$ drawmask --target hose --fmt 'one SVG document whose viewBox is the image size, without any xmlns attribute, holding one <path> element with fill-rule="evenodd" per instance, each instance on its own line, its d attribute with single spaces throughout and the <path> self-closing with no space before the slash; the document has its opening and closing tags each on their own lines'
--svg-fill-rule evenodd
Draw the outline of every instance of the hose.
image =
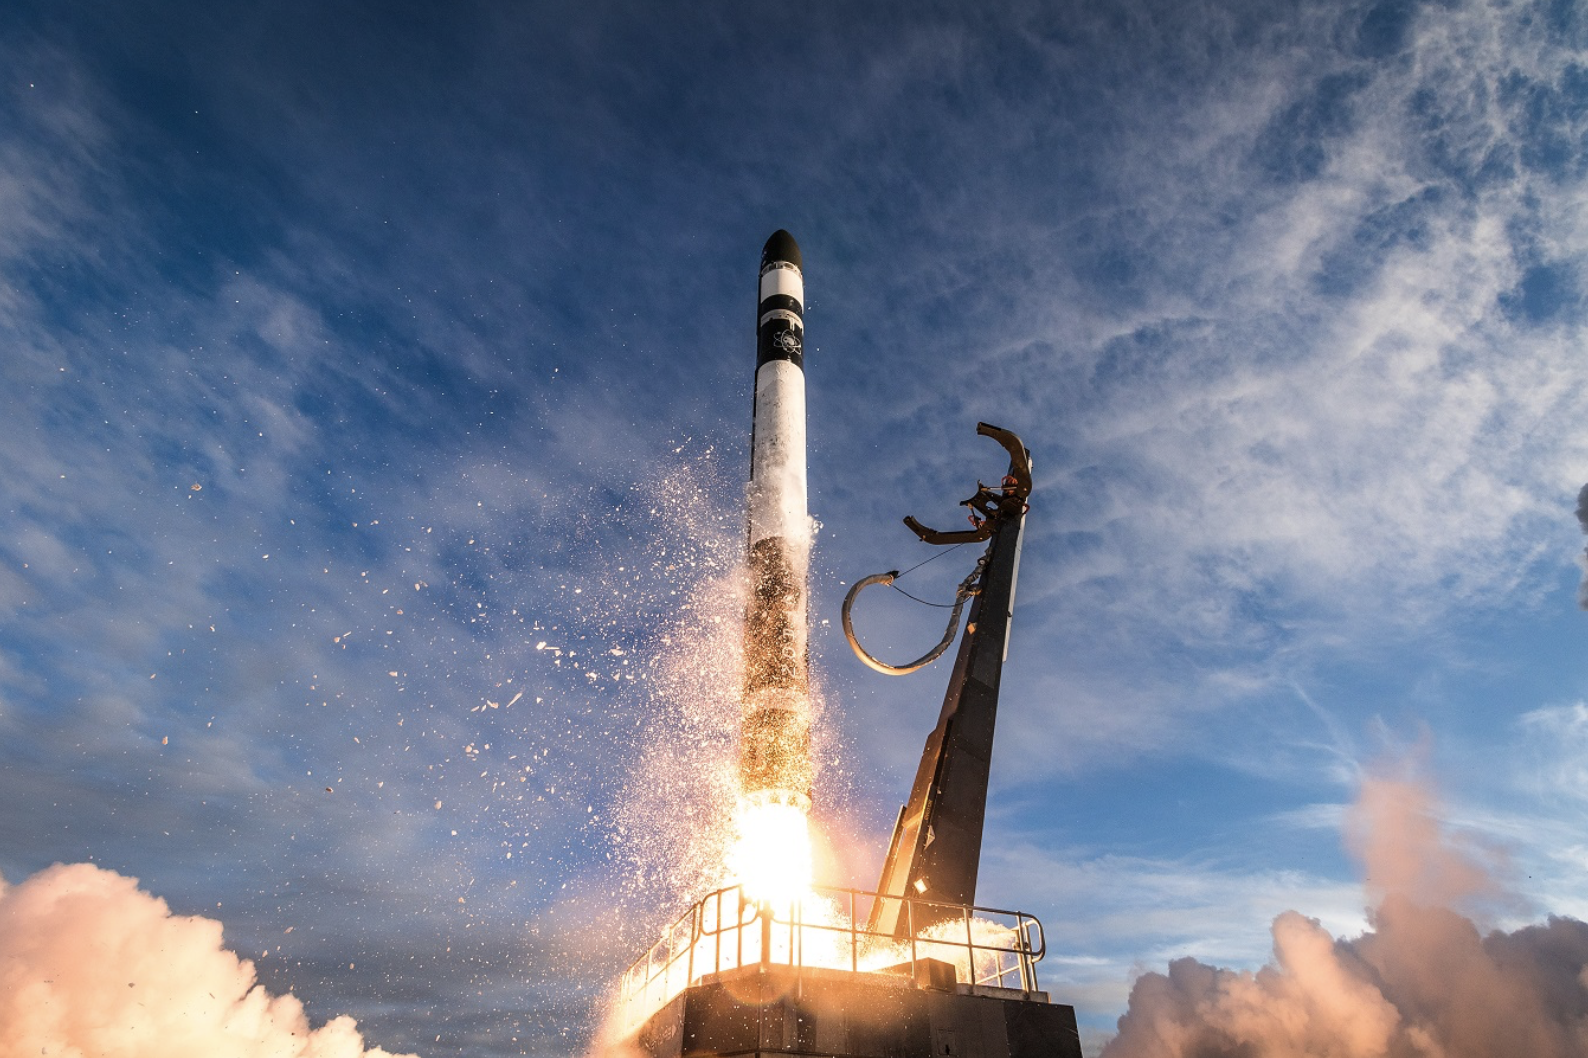
<svg viewBox="0 0 1588 1058">
<path fill-rule="evenodd" d="M 851 615 L 851 608 L 860 591 L 874 584 L 892 585 L 899 575 L 898 570 L 867 577 L 855 583 L 846 595 L 841 610 L 843 630 L 847 640 L 858 658 L 871 669 L 887 675 L 900 676 L 914 672 L 934 661 L 945 652 L 957 633 L 960 616 L 966 600 L 980 592 L 977 585 L 990 558 L 991 550 L 990 545 L 972 571 L 959 586 L 945 633 L 940 641 L 931 651 L 914 661 L 901 666 L 890 665 L 875 658 L 862 647 L 853 630 Z"/>
</svg>

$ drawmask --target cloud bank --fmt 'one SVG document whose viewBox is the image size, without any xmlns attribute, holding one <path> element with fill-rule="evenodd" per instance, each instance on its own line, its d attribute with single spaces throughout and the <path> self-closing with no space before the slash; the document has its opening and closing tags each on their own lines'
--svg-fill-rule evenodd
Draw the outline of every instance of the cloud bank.
<svg viewBox="0 0 1588 1058">
<path fill-rule="evenodd" d="M 1292 910 L 1273 922 L 1274 960 L 1256 973 L 1220 969 L 1187 957 L 1170 963 L 1167 974 L 1149 973 L 1137 980 L 1118 1035 L 1103 1051 L 1104 1058 L 1391 1058 L 1488 1058 L 1504 1054 L 1562 1058 L 1588 1053 L 1588 923 L 1553 916 L 1544 924 L 1486 934 L 1462 911 L 1500 896 L 1492 867 L 1479 851 L 1442 836 L 1427 790 L 1407 780 L 1373 779 L 1365 783 L 1351 828 L 1354 848 L 1364 861 L 1369 891 L 1381 896 L 1368 931 L 1353 939 L 1334 939 L 1318 922 Z"/>
<path fill-rule="evenodd" d="M 290 994 L 274 996 L 257 983 L 254 964 L 223 948 L 221 923 L 204 917 L 173 915 L 165 902 L 139 889 L 136 880 L 88 863 L 52 866 L 9 888 L 0 878 L 0 1058 L 34 1058 L 41 1055 L 104 1055 L 119 1058 L 348 1058 L 395 1058 L 379 1047 L 366 1049 L 352 1017 L 339 1017 L 312 1029 L 300 1001 Z"/>
</svg>

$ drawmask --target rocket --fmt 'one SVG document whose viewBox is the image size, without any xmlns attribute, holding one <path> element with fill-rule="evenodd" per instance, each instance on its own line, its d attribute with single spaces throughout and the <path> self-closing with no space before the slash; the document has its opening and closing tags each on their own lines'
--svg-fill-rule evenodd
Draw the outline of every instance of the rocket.
<svg viewBox="0 0 1588 1058">
<path fill-rule="evenodd" d="M 810 796 L 807 581 L 812 526 L 807 510 L 807 484 L 802 261 L 799 247 L 789 232 L 780 229 L 765 242 L 759 272 L 756 367 L 752 418 L 751 465 L 747 500 L 749 589 L 744 624 L 744 666 L 741 786 L 751 801 L 788 804 L 808 811 Z"/>
</svg>

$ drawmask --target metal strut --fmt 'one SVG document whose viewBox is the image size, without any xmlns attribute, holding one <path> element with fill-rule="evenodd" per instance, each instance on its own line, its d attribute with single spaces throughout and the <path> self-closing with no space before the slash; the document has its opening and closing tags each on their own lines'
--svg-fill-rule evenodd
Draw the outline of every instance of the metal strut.
<svg viewBox="0 0 1588 1058">
<path fill-rule="evenodd" d="M 977 493 L 962 504 L 971 508 L 972 530 L 955 533 L 937 532 L 907 518 L 905 523 L 925 542 L 946 545 L 988 539 L 988 551 L 956 601 L 956 614 L 945 641 L 917 667 L 943 651 L 957 627 L 957 609 L 967 597 L 973 600 L 936 726 L 927 739 L 911 791 L 894 828 L 868 923 L 869 930 L 906 941 L 939 920 L 929 909 L 912 903 L 921 899 L 966 905 L 974 904 L 1002 667 L 1007 649 L 1027 497 L 1031 490 L 1030 456 L 1016 434 L 981 423 L 977 434 L 994 438 L 1010 453 L 1009 470 L 998 490 L 978 483 Z M 862 660 L 878 668 L 853 639 L 846 608 L 846 633 Z M 894 575 L 885 573 L 871 583 L 890 581 Z"/>
</svg>

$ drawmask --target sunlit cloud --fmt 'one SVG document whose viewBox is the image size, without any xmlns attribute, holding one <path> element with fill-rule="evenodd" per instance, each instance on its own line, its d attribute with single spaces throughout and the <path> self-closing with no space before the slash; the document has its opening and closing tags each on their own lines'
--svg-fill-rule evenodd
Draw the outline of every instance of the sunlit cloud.
<svg viewBox="0 0 1588 1058">
<path fill-rule="evenodd" d="M 1102 1050 L 1108 1056 L 1234 1055 L 1242 1053 L 1372 1055 L 1408 1050 L 1480 1057 L 1520 1044 L 1531 1054 L 1567 1056 L 1579 1052 L 1588 1030 L 1579 977 L 1588 970 L 1588 927 L 1578 920 L 1555 919 L 1511 932 L 1489 932 L 1457 910 L 1479 895 L 1492 895 L 1498 883 L 1480 860 L 1443 833 L 1430 792 L 1408 777 L 1367 779 L 1357 809 L 1357 836 L 1369 891 L 1376 896 L 1369 929 L 1350 939 L 1297 911 L 1286 911 L 1273 920 L 1273 959 L 1256 972 L 1219 969 L 1191 957 L 1137 979 L 1118 1036 Z"/>
</svg>

